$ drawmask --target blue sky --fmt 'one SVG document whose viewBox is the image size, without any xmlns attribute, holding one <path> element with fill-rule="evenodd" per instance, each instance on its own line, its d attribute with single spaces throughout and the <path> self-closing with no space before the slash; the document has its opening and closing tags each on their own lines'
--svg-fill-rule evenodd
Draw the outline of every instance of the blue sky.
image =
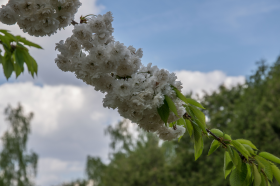
<svg viewBox="0 0 280 186">
<path fill-rule="evenodd" d="M 127 46 L 132 45 L 137 48 L 142 48 L 144 52 L 142 63 L 146 64 L 151 62 L 161 68 L 176 72 L 178 79 L 182 81 L 184 93 L 191 91 L 201 94 L 203 89 L 209 91 L 216 90 L 219 85 L 223 83 L 228 86 L 244 82 L 244 77 L 248 76 L 255 68 L 255 62 L 261 59 L 266 59 L 271 65 L 280 53 L 280 0 L 254 0 L 249 1 L 235 0 L 207 0 L 194 1 L 178 0 L 174 1 L 160 0 L 141 1 L 121 0 L 80 0 L 83 4 L 74 18 L 77 22 L 80 15 L 95 14 L 103 14 L 110 10 L 115 18 L 113 23 L 115 40 L 123 43 Z M 57 53 L 54 49 L 57 42 L 71 36 L 73 26 L 68 27 L 49 37 L 37 38 L 24 33 L 16 25 L 10 26 L 0 23 L 0 28 L 10 30 L 13 34 L 22 36 L 41 45 L 45 50 L 30 49 L 30 53 L 37 60 L 39 67 L 38 77 L 34 79 L 26 72 L 17 79 L 13 76 L 7 81 L 0 70 L 0 122 L 4 121 L 3 109 L 10 103 L 14 108 L 19 101 L 28 112 L 33 111 L 35 115 L 32 125 L 32 132 L 28 146 L 39 154 L 38 175 L 36 180 L 37 186 L 49 186 L 83 177 L 85 162 L 88 155 L 101 157 L 104 162 L 108 163 L 109 137 L 104 135 L 104 130 L 108 125 L 117 123 L 121 118 L 116 110 L 103 108 L 102 99 L 104 95 L 76 78 L 74 74 L 59 70 L 54 61 Z M 6 125 L 0 124 L 0 137 L 6 129 Z M 9 0 L 0 0 L 0 5 L 6 4 Z"/>
<path fill-rule="evenodd" d="M 96 4 L 106 6 L 101 12 L 112 11 L 114 16 L 115 38 L 128 45 L 132 45 L 144 49 L 144 63 L 152 62 L 163 68 L 169 69 L 171 71 L 186 70 L 207 72 L 215 70 L 220 70 L 224 72 L 228 75 L 249 75 L 251 70 L 255 68 L 255 61 L 262 59 L 266 59 L 269 63 L 274 62 L 276 58 L 280 53 L 280 26 L 279 22 L 280 12 L 280 1 L 272 0 L 267 1 L 261 0 L 248 1 L 240 0 L 214 0 L 186 1 L 180 0 L 176 1 L 164 0 L 138 1 L 121 0 L 117 1 L 105 0 L 99 0 Z"/>
</svg>

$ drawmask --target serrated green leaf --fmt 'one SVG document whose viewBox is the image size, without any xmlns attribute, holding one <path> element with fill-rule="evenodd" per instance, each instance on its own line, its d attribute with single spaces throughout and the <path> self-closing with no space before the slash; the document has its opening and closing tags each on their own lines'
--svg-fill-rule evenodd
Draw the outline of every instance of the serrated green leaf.
<svg viewBox="0 0 280 186">
<path fill-rule="evenodd" d="M 280 170 L 279 169 L 276 165 L 272 164 L 271 166 L 273 174 L 278 183 L 280 184 Z"/>
<path fill-rule="evenodd" d="M 237 162 L 237 166 L 236 167 L 238 171 L 241 171 L 243 161 L 242 163 L 242 161 L 240 156 L 236 150 L 233 150 L 233 152 L 235 160 L 233 161 Z"/>
<path fill-rule="evenodd" d="M 23 43 L 25 45 L 37 48 L 39 49 L 43 49 L 41 46 L 30 41 L 26 40 L 26 38 L 24 38 L 18 35 L 19 36 L 15 36 L 19 42 Z"/>
<path fill-rule="evenodd" d="M 199 126 L 203 131 L 205 133 L 207 133 L 206 128 L 205 117 L 204 113 L 200 111 L 200 110 L 193 106 L 190 107 L 190 108 L 192 112 L 193 112 L 195 116 L 198 120 L 198 122 L 197 122 Z"/>
<path fill-rule="evenodd" d="M 191 123 L 188 119 L 185 119 L 186 127 L 191 138 L 193 131 L 193 127 Z"/>
<path fill-rule="evenodd" d="M 196 161 L 201 155 L 203 151 L 204 145 L 201 131 L 199 127 L 195 125 L 193 125 L 194 130 L 193 133 L 192 137 L 194 142 L 195 158 Z"/>
<path fill-rule="evenodd" d="M 167 103 L 170 110 L 178 117 L 179 117 L 177 111 L 177 109 L 174 103 L 170 97 L 166 95 L 165 94 L 165 99 Z"/>
<path fill-rule="evenodd" d="M 23 71 L 23 69 L 16 63 L 12 64 L 14 65 L 14 70 L 16 75 L 16 79 Z"/>
<path fill-rule="evenodd" d="M 219 149 L 217 148 L 221 145 L 220 144 L 217 140 L 214 139 L 211 144 L 208 154 L 208 156 L 212 154 L 216 149 Z"/>
<path fill-rule="evenodd" d="M 258 156 L 260 156 L 269 160 L 273 162 L 278 163 L 280 164 L 280 159 L 277 157 L 267 152 L 262 152 L 258 154 L 260 155 Z"/>
<path fill-rule="evenodd" d="M 255 156 L 255 158 L 259 164 L 259 162 L 263 165 L 261 165 L 264 170 L 265 173 L 269 180 L 272 181 L 273 177 L 273 174 L 270 162 L 269 162 L 265 159 L 260 156 L 256 155 L 258 156 Z"/>
<path fill-rule="evenodd" d="M 221 130 L 217 129 L 214 128 L 214 129 L 209 130 L 218 137 L 223 137 L 223 132 Z"/>
<path fill-rule="evenodd" d="M 225 151 L 224 156 L 224 170 L 225 180 L 230 173 L 233 167 L 233 164 L 231 160 L 230 155 L 228 151 Z"/>
<path fill-rule="evenodd" d="M 164 123 L 167 124 L 167 122 L 169 115 L 170 111 L 167 103 L 165 99 L 164 98 L 164 103 L 161 107 L 157 108 L 158 113 Z"/>
<path fill-rule="evenodd" d="M 243 186 L 247 176 L 247 167 L 245 163 L 242 163 L 242 169 L 243 170 L 239 171 L 236 169 L 233 170 L 230 176 L 230 185 L 233 186 Z"/>
<path fill-rule="evenodd" d="M 14 70 L 14 64 L 13 66 L 12 56 L 10 54 L 6 52 L 4 58 L 4 60 L 2 60 L 2 63 L 4 74 L 7 80 L 9 79 L 11 75 Z"/>
<path fill-rule="evenodd" d="M 232 140 L 231 143 L 247 160 L 249 155 L 250 157 L 250 154 L 243 145 L 239 142 L 235 140 Z"/>
<path fill-rule="evenodd" d="M 195 100 L 190 98 L 186 98 L 187 102 L 190 104 L 200 108 L 205 109 L 202 105 Z"/>
<path fill-rule="evenodd" d="M 266 178 L 261 172 L 260 176 L 261 174 L 261 182 L 260 186 L 267 186 L 267 183 Z"/>
<path fill-rule="evenodd" d="M 233 151 L 232 147 L 228 146 L 227 151 L 228 151 L 232 161 L 235 167 L 238 167 L 238 159 L 237 158 L 239 157 L 235 157 L 234 150 Z"/>
<path fill-rule="evenodd" d="M 239 139 L 235 140 L 242 144 L 246 144 L 253 148 L 254 149 L 258 150 L 254 144 L 250 141 L 245 139 Z"/>
<path fill-rule="evenodd" d="M 13 55 L 14 55 L 14 58 L 17 65 L 18 63 L 18 65 L 21 69 L 22 72 L 24 68 L 24 57 L 21 50 L 22 49 L 16 48 Z"/>
<path fill-rule="evenodd" d="M 254 182 L 254 186 L 260 186 L 261 184 L 261 176 L 255 164 L 253 164 L 253 168 Z"/>
<path fill-rule="evenodd" d="M 250 154 L 250 155 L 255 156 L 256 154 L 251 146 L 250 146 L 246 144 L 242 144 Z"/>
</svg>

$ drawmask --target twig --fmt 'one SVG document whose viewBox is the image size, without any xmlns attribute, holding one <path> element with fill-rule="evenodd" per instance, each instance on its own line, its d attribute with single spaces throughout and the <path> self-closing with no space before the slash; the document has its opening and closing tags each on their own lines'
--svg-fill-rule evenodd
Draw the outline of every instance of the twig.
<svg viewBox="0 0 280 186">
<path fill-rule="evenodd" d="M 214 134 L 208 129 L 206 127 L 206 131 L 211 135 L 218 141 L 226 148 L 227 148 L 227 145 L 218 137 Z"/>
</svg>

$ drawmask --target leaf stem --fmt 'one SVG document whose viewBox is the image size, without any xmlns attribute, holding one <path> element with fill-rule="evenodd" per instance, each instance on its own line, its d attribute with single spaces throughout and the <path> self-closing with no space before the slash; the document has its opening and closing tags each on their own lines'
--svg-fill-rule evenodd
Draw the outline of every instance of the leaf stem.
<svg viewBox="0 0 280 186">
<path fill-rule="evenodd" d="M 218 141 L 226 148 L 227 148 L 227 145 L 218 137 L 214 134 L 208 129 L 206 127 L 206 131 L 211 135 Z"/>
</svg>

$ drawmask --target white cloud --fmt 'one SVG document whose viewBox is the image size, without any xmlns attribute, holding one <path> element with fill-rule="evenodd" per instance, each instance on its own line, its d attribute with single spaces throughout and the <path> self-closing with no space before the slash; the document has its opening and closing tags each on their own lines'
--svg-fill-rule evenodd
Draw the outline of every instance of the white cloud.
<svg viewBox="0 0 280 186">
<path fill-rule="evenodd" d="M 215 90 L 222 84 L 223 84 L 228 88 L 229 88 L 238 84 L 242 84 L 246 81 L 244 76 L 228 76 L 224 73 L 221 71 L 214 71 L 206 73 L 201 72 L 197 71 L 191 71 L 181 70 L 183 71 L 179 71 L 175 72 L 177 76 L 178 80 L 180 80 L 183 84 L 183 88 L 182 92 L 185 94 L 190 92 L 191 90 L 194 95 L 198 94 L 200 97 L 204 94 L 203 90 L 209 93 L 213 92 Z"/>
<path fill-rule="evenodd" d="M 115 123 L 121 119 L 117 111 L 109 109 L 103 108 L 102 99 L 104 96 L 101 92 L 96 92 L 93 87 L 86 86 L 82 87 L 66 85 L 52 86 L 47 85 L 42 87 L 36 86 L 31 83 L 16 83 L 12 84 L 4 84 L 0 86 L 0 111 L 4 110 L 8 103 L 15 107 L 20 101 L 25 109 L 26 113 L 32 111 L 36 114 L 32 122 L 32 133 L 29 142 L 29 147 L 39 154 L 39 168 L 37 180 L 36 180 L 39 185 L 45 186 L 71 180 L 80 177 L 84 172 L 83 170 L 87 154 L 88 155 L 100 156 L 104 161 L 108 161 L 108 148 L 109 138 L 104 136 L 104 129 L 110 124 Z M 6 125 L 0 125 L 0 137 L 6 129 Z M 4 121 L 4 116 L 1 112 L 0 117 L 0 121 Z"/>
</svg>

